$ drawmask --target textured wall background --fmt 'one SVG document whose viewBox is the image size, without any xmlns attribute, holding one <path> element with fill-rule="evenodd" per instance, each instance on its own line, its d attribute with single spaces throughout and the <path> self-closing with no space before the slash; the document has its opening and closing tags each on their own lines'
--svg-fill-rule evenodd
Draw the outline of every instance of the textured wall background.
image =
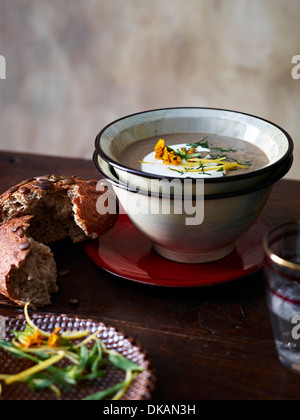
<svg viewBox="0 0 300 420">
<path fill-rule="evenodd" d="M 300 116 L 300 81 L 292 78 L 292 57 L 300 53 L 300 0 L 54 0 L 0 0 L 0 54 L 6 57 L 7 80 L 0 80 L 0 149 L 92 158 L 94 137 L 104 125 L 129 113 L 169 106 L 197 106 L 220 107 L 252 113 L 282 125 L 292 136 L 296 144 L 295 165 L 287 177 L 300 179 L 300 134 L 298 128 Z"/>
</svg>

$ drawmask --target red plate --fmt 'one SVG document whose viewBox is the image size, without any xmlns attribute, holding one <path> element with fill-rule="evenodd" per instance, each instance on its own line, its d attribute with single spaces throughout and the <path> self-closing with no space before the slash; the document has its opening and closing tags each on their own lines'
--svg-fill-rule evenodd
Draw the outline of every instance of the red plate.
<svg viewBox="0 0 300 420">
<path fill-rule="evenodd" d="M 215 285 L 231 281 L 240 278 L 256 271 L 262 267 L 264 258 L 262 244 L 263 237 L 271 226 L 265 219 L 259 218 L 249 231 L 244 234 L 237 242 L 235 250 L 227 257 L 215 262 L 200 264 L 184 264 L 171 261 L 160 256 L 153 250 L 151 241 L 139 231 L 125 214 L 121 214 L 114 228 L 97 240 L 89 241 L 85 244 L 86 253 L 95 263 L 108 272 L 125 279 L 150 285 L 177 287 L 189 287 Z"/>
</svg>

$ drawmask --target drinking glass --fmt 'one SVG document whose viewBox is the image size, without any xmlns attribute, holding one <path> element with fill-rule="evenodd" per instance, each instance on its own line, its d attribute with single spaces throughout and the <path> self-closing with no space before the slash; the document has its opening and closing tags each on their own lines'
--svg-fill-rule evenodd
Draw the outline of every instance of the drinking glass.
<svg viewBox="0 0 300 420">
<path fill-rule="evenodd" d="M 300 220 L 279 225 L 271 229 L 266 235 L 264 239 L 265 263 L 264 267 L 266 280 L 266 289 L 267 301 L 271 319 L 275 342 L 279 358 L 283 365 L 294 371 L 300 372 Z"/>
</svg>

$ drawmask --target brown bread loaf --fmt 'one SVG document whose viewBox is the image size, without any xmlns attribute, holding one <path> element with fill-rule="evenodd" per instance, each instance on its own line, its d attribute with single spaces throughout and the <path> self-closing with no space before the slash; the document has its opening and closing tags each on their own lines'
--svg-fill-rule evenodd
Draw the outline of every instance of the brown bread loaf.
<svg viewBox="0 0 300 420">
<path fill-rule="evenodd" d="M 108 191 L 97 191 L 97 181 L 93 180 L 87 181 L 79 177 L 71 176 L 45 175 L 24 181 L 13 187 L 0 196 L 0 292 L 15 302 L 20 306 L 31 300 L 32 306 L 42 306 L 50 304 L 50 293 L 57 291 L 56 280 L 56 267 L 51 250 L 44 244 L 49 244 L 68 238 L 75 242 L 97 238 L 112 228 L 117 220 L 119 214 L 99 214 L 97 210 L 97 199 L 105 192 L 108 196 Z"/>
</svg>

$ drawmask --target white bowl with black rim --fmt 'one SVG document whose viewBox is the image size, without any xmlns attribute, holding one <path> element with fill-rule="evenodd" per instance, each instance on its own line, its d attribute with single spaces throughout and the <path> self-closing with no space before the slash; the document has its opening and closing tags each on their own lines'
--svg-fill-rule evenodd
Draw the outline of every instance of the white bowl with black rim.
<svg viewBox="0 0 300 420">
<path fill-rule="evenodd" d="M 271 175 L 282 171 L 290 160 L 293 153 L 293 141 L 287 132 L 275 124 L 261 118 L 240 112 L 220 109 L 204 108 L 172 108 L 152 110 L 130 115 L 112 122 L 100 131 L 95 140 L 95 148 L 99 156 L 113 167 L 119 179 L 130 187 L 138 187 L 150 190 L 158 193 L 162 191 L 161 180 L 170 181 L 175 178 L 181 180 L 184 186 L 184 179 L 170 170 L 170 176 L 155 174 L 142 171 L 140 162 L 144 158 L 143 153 L 133 162 L 124 161 L 124 152 L 142 141 L 146 144 L 151 142 L 151 149 L 157 139 L 176 134 L 182 133 L 183 139 L 185 134 L 196 133 L 200 135 L 205 135 L 230 137 L 232 148 L 236 147 L 235 142 L 242 141 L 247 145 L 253 145 L 267 157 L 267 161 L 264 165 L 253 170 L 250 168 L 237 175 L 233 172 L 226 176 L 217 178 L 204 175 L 204 188 L 206 196 L 219 194 L 241 192 L 265 182 Z M 195 187 L 197 181 L 193 180 L 190 187 L 185 185 L 185 191 L 188 187 L 191 194 L 196 194 Z"/>
<path fill-rule="evenodd" d="M 228 110 L 204 108 L 171 108 L 143 112 L 122 118 L 106 126 L 96 137 L 95 144 L 94 163 L 99 173 L 114 190 L 121 204 L 134 224 L 151 240 L 156 251 L 165 258 L 184 263 L 204 263 L 218 260 L 227 256 L 234 250 L 236 242 L 256 221 L 265 206 L 274 184 L 288 173 L 293 161 L 293 141 L 287 132 L 276 125 L 263 119 L 246 114 Z M 230 137 L 232 149 L 240 141 L 254 145 L 268 159 L 262 166 L 242 173 L 219 177 L 205 177 L 198 179 L 188 179 L 173 175 L 169 177 L 142 171 L 135 163 L 124 161 L 124 154 L 128 147 L 134 149 L 138 142 L 151 142 L 151 149 L 157 139 L 180 133 L 194 133 Z M 143 160 L 143 153 L 137 160 Z"/>
</svg>

